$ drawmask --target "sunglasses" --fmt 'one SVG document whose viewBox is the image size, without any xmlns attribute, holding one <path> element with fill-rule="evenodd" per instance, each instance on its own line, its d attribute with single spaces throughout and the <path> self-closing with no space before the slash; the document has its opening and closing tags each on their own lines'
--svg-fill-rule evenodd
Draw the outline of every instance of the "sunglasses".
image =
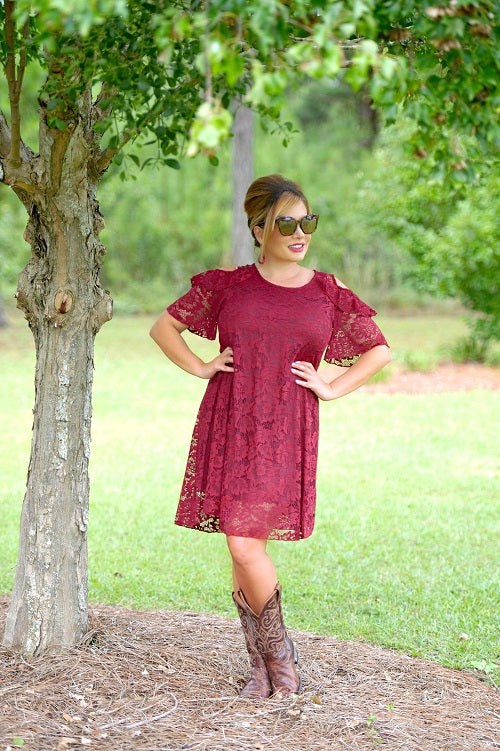
<svg viewBox="0 0 500 751">
<path fill-rule="evenodd" d="M 292 217 L 277 217 L 275 221 L 278 227 L 280 234 L 284 236 L 290 236 L 294 234 L 299 224 L 304 234 L 311 234 L 316 230 L 318 222 L 319 216 L 318 214 L 308 214 L 299 220 Z"/>
</svg>

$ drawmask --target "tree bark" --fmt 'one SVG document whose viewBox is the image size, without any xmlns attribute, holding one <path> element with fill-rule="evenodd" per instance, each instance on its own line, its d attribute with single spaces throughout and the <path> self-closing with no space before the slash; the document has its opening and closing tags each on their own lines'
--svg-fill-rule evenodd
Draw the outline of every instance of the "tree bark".
<svg viewBox="0 0 500 751">
<path fill-rule="evenodd" d="M 248 228 L 247 220 L 243 205 L 246 192 L 253 179 L 253 114 L 250 109 L 240 106 L 237 110 L 233 126 L 233 206 L 232 239 L 232 260 L 235 267 L 254 262 L 254 243 Z"/>
<path fill-rule="evenodd" d="M 104 249 L 98 238 L 103 223 L 97 203 L 95 169 L 92 164 L 91 101 L 87 91 L 78 106 L 79 114 L 64 132 L 47 127 L 42 104 L 40 132 L 40 155 L 34 158 L 36 177 L 27 193 L 23 189 L 18 193 L 28 209 L 29 217 L 25 237 L 32 247 L 31 259 L 20 275 L 17 294 L 18 306 L 23 309 L 34 337 L 36 349 L 35 398 L 32 444 L 26 491 L 21 518 L 20 542 L 14 587 L 3 639 L 3 645 L 29 656 L 42 654 L 77 642 L 87 630 L 87 534 L 89 491 L 88 466 L 90 451 L 91 400 L 94 338 L 102 323 L 111 318 L 112 302 L 100 286 L 98 276 Z"/>
</svg>

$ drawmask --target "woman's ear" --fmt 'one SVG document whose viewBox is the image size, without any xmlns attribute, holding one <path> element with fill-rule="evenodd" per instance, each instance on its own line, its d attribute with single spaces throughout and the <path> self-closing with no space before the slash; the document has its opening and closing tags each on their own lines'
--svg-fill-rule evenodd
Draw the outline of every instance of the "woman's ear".
<svg viewBox="0 0 500 751">
<path fill-rule="evenodd" d="M 262 241 L 263 233 L 263 228 L 257 225 L 253 227 L 253 233 L 256 246 L 260 247 Z"/>
</svg>

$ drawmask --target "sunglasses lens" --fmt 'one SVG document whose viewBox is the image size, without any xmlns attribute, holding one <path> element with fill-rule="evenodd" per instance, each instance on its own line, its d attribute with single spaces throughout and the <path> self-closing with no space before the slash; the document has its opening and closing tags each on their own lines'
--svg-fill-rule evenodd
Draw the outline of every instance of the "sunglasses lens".
<svg viewBox="0 0 500 751">
<path fill-rule="evenodd" d="M 288 236 L 292 235 L 295 231 L 298 223 L 295 219 L 288 217 L 285 217 L 276 219 L 278 226 L 279 232 L 284 236 Z"/>
<path fill-rule="evenodd" d="M 298 224 L 305 234 L 311 234 L 317 229 L 318 217 L 315 215 L 307 215 L 299 221 L 291 217 L 278 217 L 276 220 L 280 234 L 284 236 L 289 236 L 295 233 Z"/>
<path fill-rule="evenodd" d="M 303 232 L 307 235 L 311 235 L 314 231 L 318 222 L 315 216 L 310 219 L 308 217 L 304 217 L 300 224 L 302 228 L 302 232 Z"/>
<path fill-rule="evenodd" d="M 300 225 L 302 229 L 305 234 L 312 234 L 316 230 L 317 224 L 317 217 L 308 215 L 301 220 Z"/>
</svg>

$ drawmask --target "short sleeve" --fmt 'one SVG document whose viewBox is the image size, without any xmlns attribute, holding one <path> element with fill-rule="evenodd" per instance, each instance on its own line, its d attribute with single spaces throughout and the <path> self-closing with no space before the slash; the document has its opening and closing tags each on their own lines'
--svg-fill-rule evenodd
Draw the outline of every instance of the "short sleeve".
<svg viewBox="0 0 500 751">
<path fill-rule="evenodd" d="M 373 320 L 376 312 L 359 298 L 356 294 L 349 289 L 340 286 L 333 275 L 321 274 L 321 283 L 332 307 L 332 333 L 323 358 L 329 363 L 349 367 L 363 354 L 374 347 L 380 345 L 387 345 L 387 341 L 378 326 Z"/>
<path fill-rule="evenodd" d="M 230 272 L 222 270 L 210 270 L 192 277 L 190 290 L 167 307 L 167 311 L 177 320 L 186 326 L 193 333 L 212 340 L 216 338 L 218 314 L 221 302 L 228 285 Z"/>
</svg>

